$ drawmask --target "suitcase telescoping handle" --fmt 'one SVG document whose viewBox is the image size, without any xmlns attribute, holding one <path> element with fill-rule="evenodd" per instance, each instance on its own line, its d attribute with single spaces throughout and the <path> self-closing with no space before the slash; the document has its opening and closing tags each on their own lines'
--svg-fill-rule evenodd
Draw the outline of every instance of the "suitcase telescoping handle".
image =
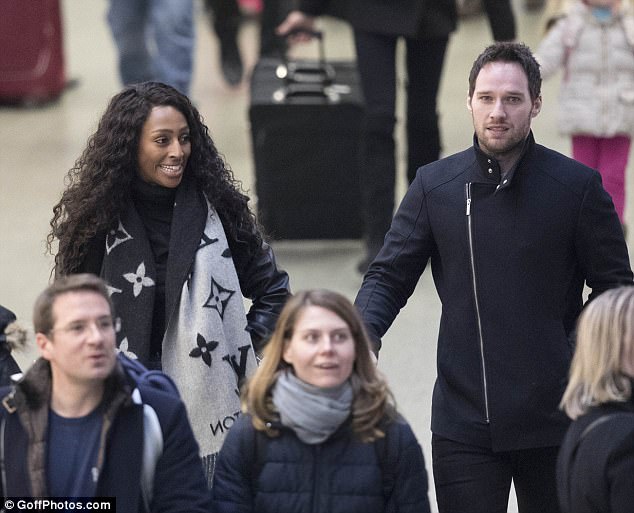
<svg viewBox="0 0 634 513">
<path fill-rule="evenodd" d="M 318 41 L 318 59 L 316 62 L 307 60 L 289 61 L 283 51 L 282 54 L 282 64 L 276 69 L 276 75 L 285 82 L 284 93 L 284 99 L 291 97 L 302 96 L 306 96 L 327 97 L 326 88 L 334 82 L 335 74 L 334 68 L 326 62 L 323 38 L 323 32 L 300 28 L 290 31 L 287 37 L 300 33 L 305 33 Z"/>
</svg>

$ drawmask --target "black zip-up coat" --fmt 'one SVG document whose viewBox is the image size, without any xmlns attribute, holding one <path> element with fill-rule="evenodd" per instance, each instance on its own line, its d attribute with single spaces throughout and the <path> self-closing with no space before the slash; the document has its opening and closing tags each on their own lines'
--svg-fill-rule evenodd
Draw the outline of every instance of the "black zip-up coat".
<svg viewBox="0 0 634 513">
<path fill-rule="evenodd" d="M 591 289 L 591 298 L 612 287 L 633 282 L 623 232 L 611 200 L 603 188 L 598 172 L 534 142 L 530 133 L 521 161 L 501 182 L 498 164 L 475 147 L 420 168 L 393 220 L 382 249 L 366 275 L 356 302 L 377 345 L 412 293 L 429 260 L 442 307 L 437 353 L 437 376 L 432 399 L 432 432 L 445 438 L 502 451 L 559 445 L 569 421 L 557 408 L 564 389 L 573 349 L 573 332 L 576 319 L 582 308 L 584 283 Z"/>
</svg>

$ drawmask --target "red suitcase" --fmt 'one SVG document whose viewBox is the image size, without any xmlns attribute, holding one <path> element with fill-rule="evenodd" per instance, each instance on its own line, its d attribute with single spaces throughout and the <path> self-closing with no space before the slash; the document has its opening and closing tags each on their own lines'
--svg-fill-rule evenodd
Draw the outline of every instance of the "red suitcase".
<svg viewBox="0 0 634 513">
<path fill-rule="evenodd" d="M 0 103 L 37 103 L 57 98 L 65 87 L 65 80 L 60 4 L 59 0 L 0 0 Z"/>
</svg>

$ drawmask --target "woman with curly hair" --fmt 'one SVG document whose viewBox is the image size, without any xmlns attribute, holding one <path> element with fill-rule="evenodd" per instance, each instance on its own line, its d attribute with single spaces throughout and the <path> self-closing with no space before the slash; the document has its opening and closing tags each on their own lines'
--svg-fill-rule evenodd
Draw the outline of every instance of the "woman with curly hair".
<svg viewBox="0 0 634 513">
<path fill-rule="evenodd" d="M 112 98 L 85 150 L 67 176 L 67 187 L 54 211 L 47 245 L 52 254 L 54 241 L 58 242 L 54 271 L 57 276 L 90 271 L 107 280 L 118 317 L 117 349 L 153 368 L 161 368 L 175 380 L 188 410 L 210 480 L 216 455 L 239 408 L 238 389 L 243 379 L 257 367 L 255 353 L 261 351 L 290 292 L 287 273 L 278 270 L 271 248 L 264 242 L 248 205 L 248 199 L 217 151 L 201 116 L 185 95 L 162 83 L 150 82 L 129 86 Z M 245 314 L 243 296 L 252 300 L 251 309 Z"/>
<path fill-rule="evenodd" d="M 355 307 L 341 294 L 325 290 L 301 291 L 288 301 L 278 320 L 275 331 L 265 349 L 262 363 L 243 390 L 242 401 L 243 413 L 231 430 L 219 455 L 212 490 L 216 512 L 221 513 L 237 512 L 280 513 L 307 511 L 337 513 L 375 513 L 390 511 L 426 513 L 430 511 L 427 493 L 427 477 L 422 451 L 410 427 L 396 412 L 391 394 L 386 383 L 376 370 L 365 331 Z"/>
</svg>

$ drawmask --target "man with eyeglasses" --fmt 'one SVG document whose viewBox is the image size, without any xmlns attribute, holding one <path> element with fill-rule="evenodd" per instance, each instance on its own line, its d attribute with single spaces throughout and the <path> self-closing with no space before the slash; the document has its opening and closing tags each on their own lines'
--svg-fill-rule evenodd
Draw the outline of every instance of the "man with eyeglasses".
<svg viewBox="0 0 634 513">
<path fill-rule="evenodd" d="M 35 339 L 41 356 L 13 389 L 0 389 L 0 466 L 1 478 L 0 497 L 43 497 L 70 498 L 115 497 L 118 511 L 202 512 L 210 510 L 210 501 L 196 444 L 183 403 L 173 396 L 153 388 L 136 384 L 125 372 L 116 357 L 115 332 L 112 307 L 105 282 L 93 275 L 79 274 L 60 278 L 39 295 L 34 308 Z M 150 449 L 148 418 L 159 422 L 163 448 Z M 141 484 L 150 475 L 151 483 Z M 149 471 L 143 466 L 156 465 Z"/>
</svg>

